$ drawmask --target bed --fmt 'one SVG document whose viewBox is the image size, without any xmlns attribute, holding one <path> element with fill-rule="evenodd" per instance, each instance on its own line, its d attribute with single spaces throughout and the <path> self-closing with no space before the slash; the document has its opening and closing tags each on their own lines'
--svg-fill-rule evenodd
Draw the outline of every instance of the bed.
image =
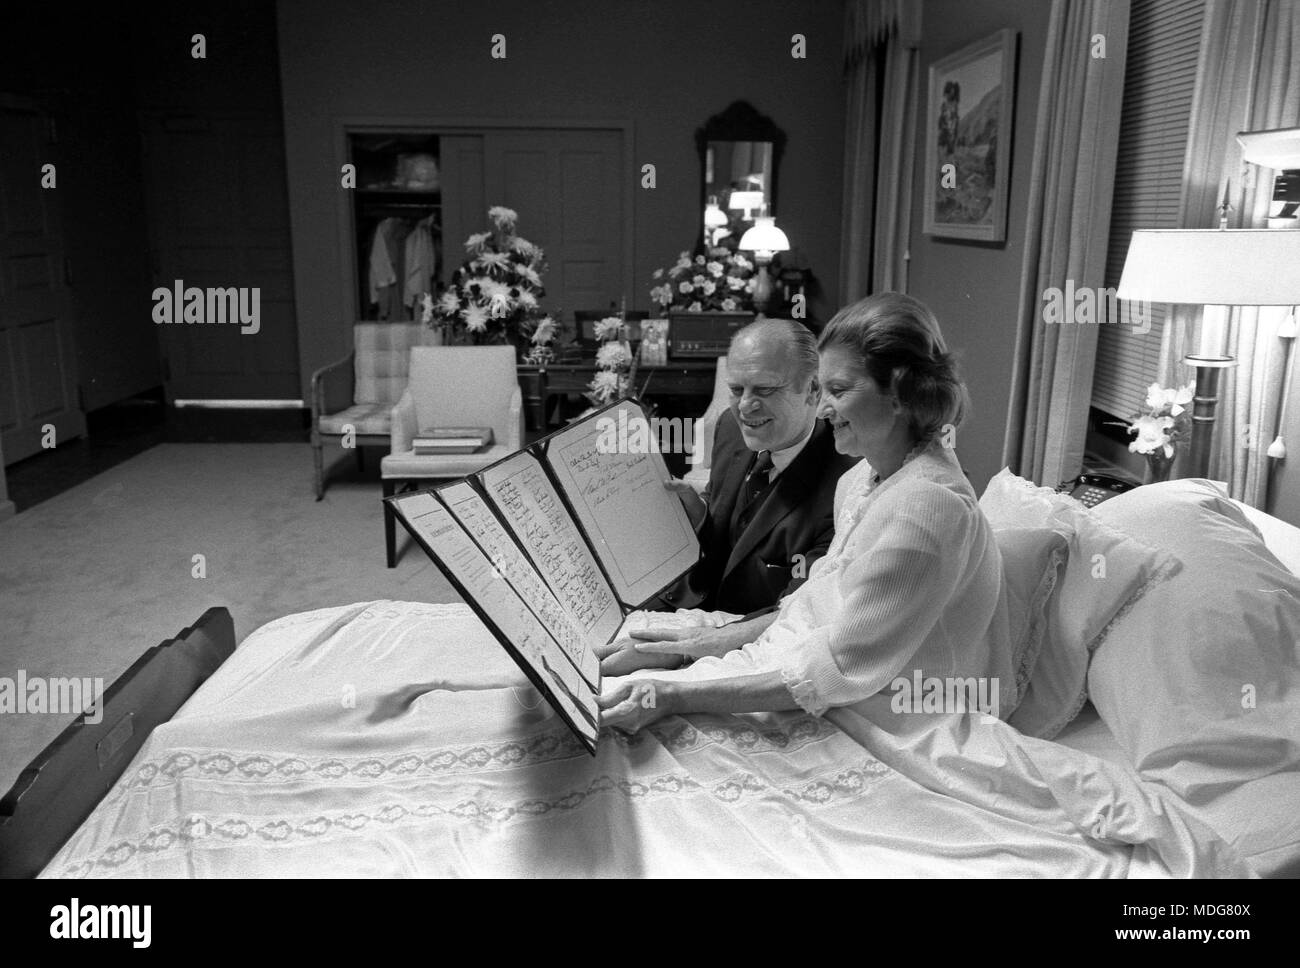
<svg viewBox="0 0 1300 968">
<path fill-rule="evenodd" d="M 634 737 L 607 731 L 594 758 L 583 750 L 466 606 L 389 601 L 362 602 L 285 616 L 253 632 L 171 718 L 156 727 L 114 784 L 41 871 L 44 877 L 623 876 L 826 876 L 1207 877 L 1283 876 L 1300 874 L 1300 737 L 1289 687 L 1299 666 L 1291 622 L 1300 612 L 1300 530 L 1215 496 L 1198 495 L 1194 539 L 1203 543 L 1206 513 L 1233 519 L 1231 536 L 1253 567 L 1271 568 L 1265 587 L 1224 590 L 1276 595 L 1277 613 L 1263 616 L 1247 602 L 1232 612 L 1246 642 L 1267 627 L 1269 661 L 1283 664 L 1252 715 L 1200 722 L 1175 699 L 1166 703 L 1184 749 L 1174 756 L 1144 710 L 1114 682 L 1134 673 L 1125 663 L 1168 660 L 1169 641 L 1153 640 L 1154 656 L 1143 660 L 1144 638 L 1164 620 L 1131 603 L 1086 644 L 1089 699 L 1052 738 L 1035 737 L 989 715 L 960 716 L 900 739 L 847 720 L 838 709 L 819 719 L 800 713 L 670 717 Z M 1097 508 L 1135 530 L 1150 525 L 1172 548 L 1178 529 L 1126 494 Z M 1150 581 L 1146 596 L 1157 610 L 1201 592 L 1185 559 L 1182 573 Z M 1208 783 L 1189 738 L 1205 737 L 1215 775 Z M 1222 562 L 1228 546 L 1211 543 L 1196 554 Z"/>
</svg>

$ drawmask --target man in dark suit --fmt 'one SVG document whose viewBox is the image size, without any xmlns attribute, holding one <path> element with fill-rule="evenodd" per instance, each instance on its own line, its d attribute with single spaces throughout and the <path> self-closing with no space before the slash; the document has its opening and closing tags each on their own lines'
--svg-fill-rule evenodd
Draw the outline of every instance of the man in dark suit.
<svg viewBox="0 0 1300 968">
<path fill-rule="evenodd" d="M 623 674 L 635 668 L 674 666 L 684 658 L 721 654 L 755 639 L 774 620 L 779 600 L 803 583 L 812 564 L 827 551 L 833 535 L 833 500 L 837 479 L 857 460 L 837 453 L 829 427 L 815 417 L 820 394 L 816 378 L 818 360 L 813 333 L 796 321 L 775 319 L 758 321 L 735 334 L 726 360 L 732 407 L 717 421 L 709 484 L 703 498 L 683 481 L 670 481 L 700 537 L 701 559 L 684 579 L 661 596 L 660 607 L 720 610 L 745 615 L 744 620 L 716 629 L 685 631 L 649 628 L 615 644 L 603 667 L 608 674 Z"/>
</svg>

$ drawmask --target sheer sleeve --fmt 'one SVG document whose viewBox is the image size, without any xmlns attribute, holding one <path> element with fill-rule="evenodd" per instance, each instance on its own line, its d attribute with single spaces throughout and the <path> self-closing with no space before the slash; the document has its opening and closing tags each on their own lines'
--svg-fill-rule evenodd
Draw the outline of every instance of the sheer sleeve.
<svg viewBox="0 0 1300 968">
<path fill-rule="evenodd" d="M 845 551 L 853 556 L 837 576 L 842 607 L 833 621 L 811 630 L 781 661 L 782 678 L 795 701 L 810 714 L 820 715 L 831 706 L 851 705 L 883 690 L 898 676 L 910 673 L 918 652 L 933 637 L 965 573 L 979 511 L 957 493 L 933 481 L 921 480 L 880 495 L 858 527 L 863 537 Z"/>
</svg>

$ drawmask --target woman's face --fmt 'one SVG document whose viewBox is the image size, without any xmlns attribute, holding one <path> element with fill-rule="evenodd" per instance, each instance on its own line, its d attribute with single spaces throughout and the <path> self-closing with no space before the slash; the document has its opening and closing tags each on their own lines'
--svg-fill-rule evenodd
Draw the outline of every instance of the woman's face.
<svg viewBox="0 0 1300 968">
<path fill-rule="evenodd" d="M 872 459 L 872 455 L 880 455 L 906 424 L 903 409 L 894 395 L 882 389 L 866 371 L 854 351 L 841 345 L 833 345 L 820 352 L 819 381 L 822 393 L 818 416 L 827 419 L 833 429 L 836 448 L 841 454 Z"/>
</svg>

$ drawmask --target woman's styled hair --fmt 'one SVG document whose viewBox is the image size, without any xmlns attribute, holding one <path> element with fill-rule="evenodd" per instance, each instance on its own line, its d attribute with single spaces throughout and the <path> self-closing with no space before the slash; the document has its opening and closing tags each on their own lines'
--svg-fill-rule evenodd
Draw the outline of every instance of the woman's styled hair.
<svg viewBox="0 0 1300 968">
<path fill-rule="evenodd" d="M 916 298 L 897 292 L 879 292 L 840 310 L 825 327 L 818 342 L 819 351 L 836 344 L 857 353 L 865 370 L 884 392 L 893 392 L 908 413 L 911 432 L 919 441 L 937 437 L 946 425 L 959 426 L 969 408 L 969 397 L 932 311 Z"/>
</svg>

